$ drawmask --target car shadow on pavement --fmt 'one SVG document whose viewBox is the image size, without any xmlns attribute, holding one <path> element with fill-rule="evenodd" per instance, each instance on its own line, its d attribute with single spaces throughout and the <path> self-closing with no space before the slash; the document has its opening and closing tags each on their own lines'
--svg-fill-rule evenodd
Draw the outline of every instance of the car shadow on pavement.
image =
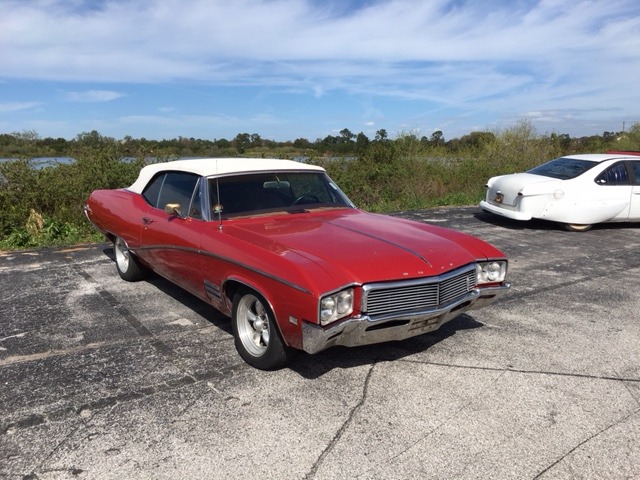
<svg viewBox="0 0 640 480">
<path fill-rule="evenodd" d="M 372 365 L 379 362 L 393 362 L 417 354 L 423 353 L 431 347 L 463 330 L 476 329 L 485 325 L 468 315 L 463 313 L 462 315 L 446 323 L 439 330 L 400 341 L 395 341 L 358 347 L 333 347 L 313 355 L 301 353 L 295 358 L 289 368 L 305 378 L 310 379 L 318 378 L 336 368 L 351 368 L 366 365 Z"/>
<path fill-rule="evenodd" d="M 526 221 L 515 220 L 485 212 L 478 212 L 473 214 L 475 218 L 483 222 L 510 230 L 529 230 L 552 231 L 559 231 L 567 234 L 584 233 L 582 232 L 572 232 L 566 231 L 562 224 L 560 223 L 538 219 L 534 219 Z M 604 230 L 611 230 L 631 228 L 636 228 L 640 227 L 640 223 L 636 222 L 618 222 L 614 223 L 604 223 L 594 224 L 589 231 Z"/>
<path fill-rule="evenodd" d="M 485 212 L 479 212 L 472 215 L 479 220 L 486 223 L 511 230 L 527 230 L 531 229 L 538 230 L 563 230 L 563 225 L 542 220 L 534 219 L 526 221 L 514 220 Z"/>
<path fill-rule="evenodd" d="M 212 325 L 217 327 L 229 334 L 232 335 L 231 325 L 228 317 L 225 316 L 219 312 L 211 305 L 159 275 L 149 270 L 147 277 L 143 281 L 153 286 L 166 295 L 179 302 L 187 308 L 195 312 Z M 114 271 L 115 269 L 115 255 L 112 247 L 107 247 L 103 249 L 103 253 L 114 262 Z M 117 271 L 113 273 L 117 276 Z"/>
</svg>

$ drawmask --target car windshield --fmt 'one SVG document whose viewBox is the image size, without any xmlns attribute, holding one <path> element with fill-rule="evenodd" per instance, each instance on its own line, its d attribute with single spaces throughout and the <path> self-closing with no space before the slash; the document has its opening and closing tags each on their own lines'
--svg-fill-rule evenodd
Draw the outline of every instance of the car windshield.
<svg viewBox="0 0 640 480">
<path fill-rule="evenodd" d="M 561 157 L 538 166 L 528 171 L 528 173 L 564 180 L 571 179 L 577 177 L 598 164 L 597 162 L 570 158 L 566 157 Z"/>
<path fill-rule="evenodd" d="M 353 208 L 353 205 L 332 180 L 323 172 L 310 172 L 289 172 L 259 173 L 220 177 L 209 179 L 209 187 L 212 211 L 215 215 L 219 214 L 224 217 L 259 214 L 279 211 L 289 213 L 297 213 L 314 208 Z"/>
</svg>

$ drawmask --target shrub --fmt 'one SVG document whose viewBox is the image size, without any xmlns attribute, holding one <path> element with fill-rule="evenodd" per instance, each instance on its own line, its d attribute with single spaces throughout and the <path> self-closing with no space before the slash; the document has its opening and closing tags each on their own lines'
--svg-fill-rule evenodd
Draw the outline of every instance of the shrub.
<svg viewBox="0 0 640 480">
<path fill-rule="evenodd" d="M 38 169 L 31 160 L 22 159 L 0 163 L 0 208 L 3 213 L 0 217 L 0 245 L 4 248 L 16 248 L 71 243 L 96 240 L 96 232 L 84 216 L 82 209 L 84 203 L 93 190 L 101 188 L 119 188 L 128 186 L 135 180 L 143 163 L 142 158 L 122 162 L 123 154 L 116 143 L 90 147 L 81 146 L 73 152 L 76 162 Z"/>
</svg>

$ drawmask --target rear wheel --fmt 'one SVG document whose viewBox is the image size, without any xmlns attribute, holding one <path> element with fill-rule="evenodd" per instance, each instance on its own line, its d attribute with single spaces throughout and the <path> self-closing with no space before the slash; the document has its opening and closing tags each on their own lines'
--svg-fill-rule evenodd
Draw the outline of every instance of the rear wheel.
<svg viewBox="0 0 640 480">
<path fill-rule="evenodd" d="M 117 270 L 121 278 L 127 281 L 137 281 L 143 279 L 145 276 L 146 272 L 139 262 L 137 258 L 130 252 L 126 243 L 122 238 L 116 237 L 113 244 Z"/>
<path fill-rule="evenodd" d="M 266 302 L 260 295 L 250 289 L 242 289 L 233 297 L 232 326 L 236 348 L 240 355 L 249 365 L 262 370 L 275 370 L 288 364 L 295 355 L 295 350 L 285 345 L 275 323 L 275 319 Z"/>
<path fill-rule="evenodd" d="M 565 230 L 569 231 L 578 232 L 584 232 L 589 230 L 592 228 L 592 224 L 564 224 L 563 226 Z"/>
</svg>

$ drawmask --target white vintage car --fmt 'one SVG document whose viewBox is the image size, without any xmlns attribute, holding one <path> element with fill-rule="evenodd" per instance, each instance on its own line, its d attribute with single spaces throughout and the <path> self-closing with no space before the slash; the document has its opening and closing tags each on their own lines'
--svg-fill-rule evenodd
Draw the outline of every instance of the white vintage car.
<svg viewBox="0 0 640 480">
<path fill-rule="evenodd" d="M 486 198 L 480 202 L 481 210 L 516 220 L 542 219 L 560 223 L 569 231 L 587 231 L 593 224 L 605 222 L 640 222 L 640 152 L 610 152 L 606 154 L 585 154 L 560 157 L 538 166 L 526 172 L 493 177 L 487 182 Z"/>
</svg>

